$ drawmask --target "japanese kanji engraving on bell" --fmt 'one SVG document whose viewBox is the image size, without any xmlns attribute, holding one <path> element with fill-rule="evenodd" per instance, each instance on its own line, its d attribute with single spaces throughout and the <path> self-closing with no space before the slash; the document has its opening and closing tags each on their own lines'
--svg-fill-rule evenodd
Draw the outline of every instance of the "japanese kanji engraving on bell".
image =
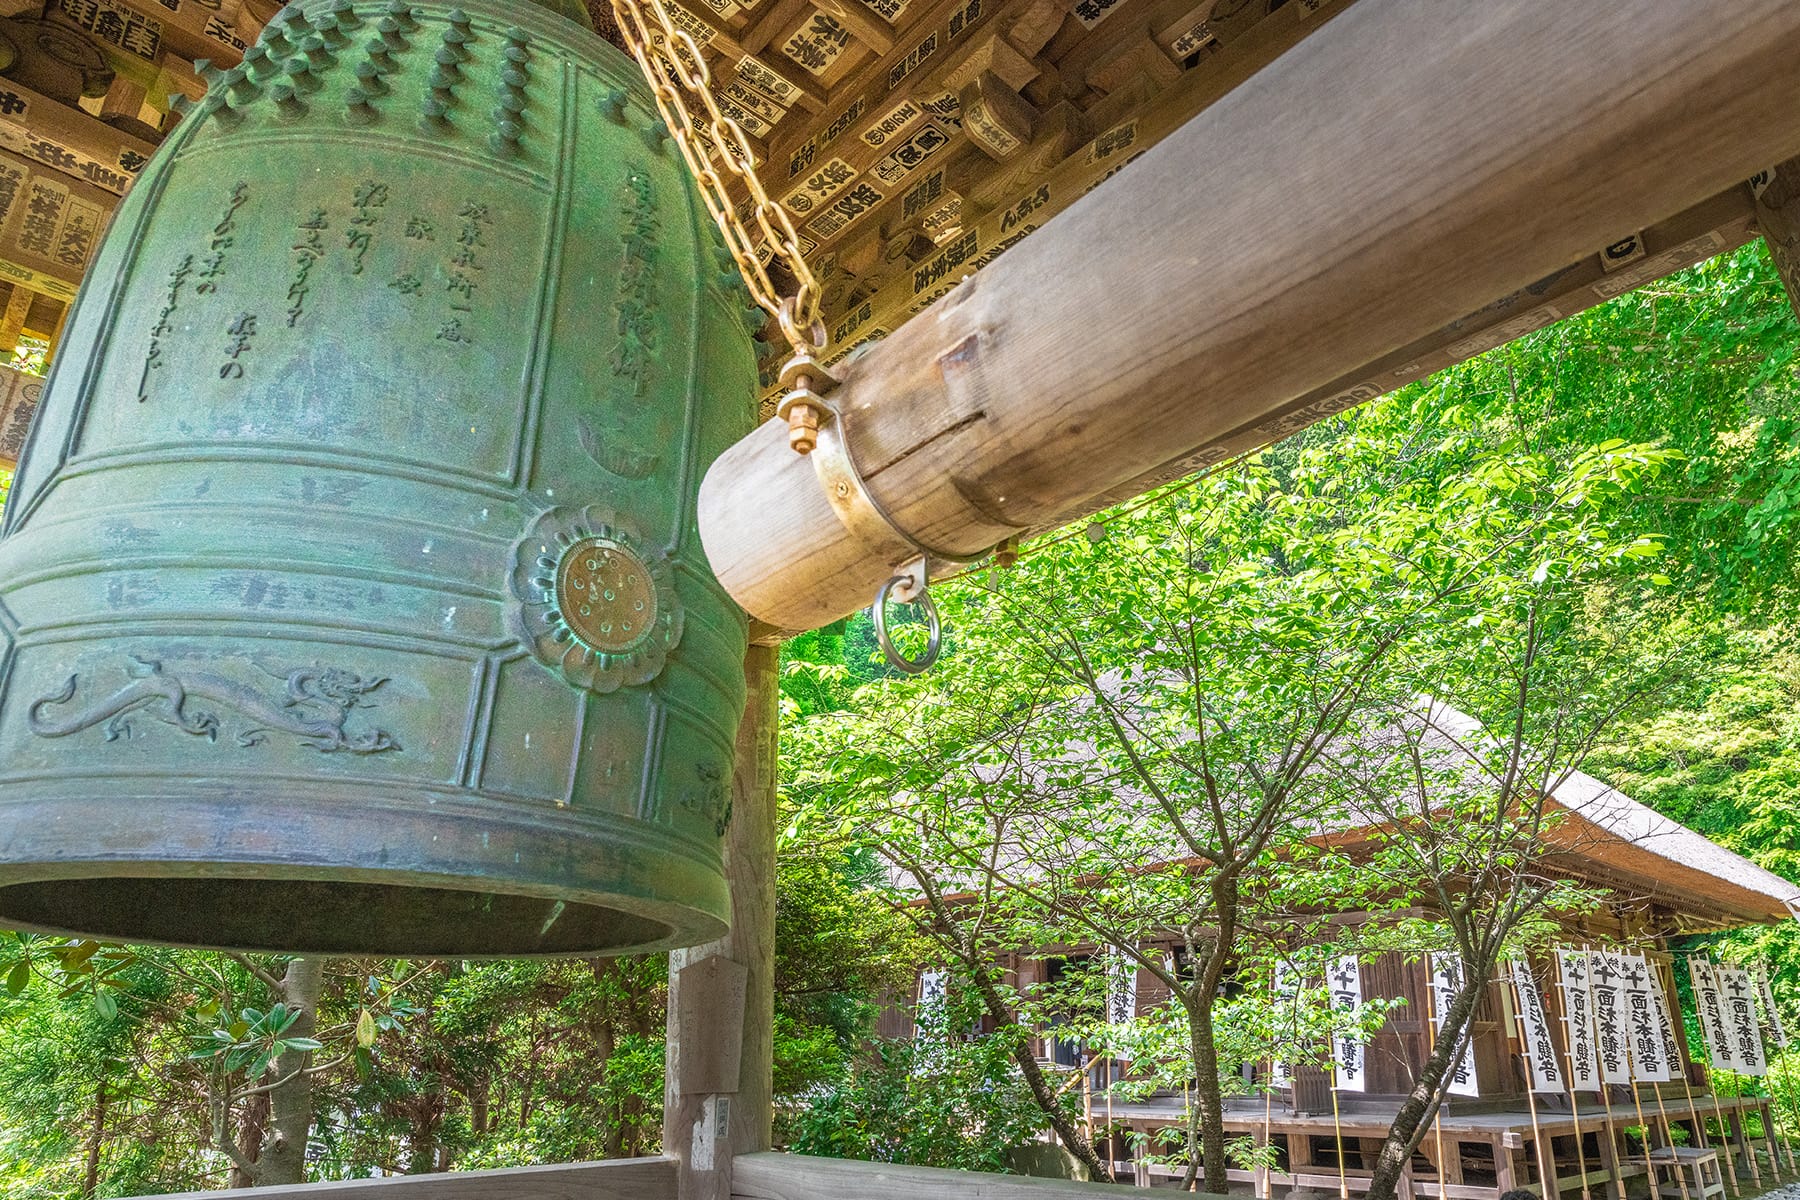
<svg viewBox="0 0 1800 1200">
<path fill-rule="evenodd" d="M 26 449 L 0 540 L 0 925 L 180 944 L 418 956 L 608 953 L 693 943 L 722 933 L 728 909 L 721 868 L 747 623 L 710 575 L 693 522 L 704 468 L 750 426 L 755 375 L 744 289 L 631 62 L 571 20 L 526 4 L 331 0 L 289 7 L 167 140 L 121 206 L 82 289 Z"/>
</svg>

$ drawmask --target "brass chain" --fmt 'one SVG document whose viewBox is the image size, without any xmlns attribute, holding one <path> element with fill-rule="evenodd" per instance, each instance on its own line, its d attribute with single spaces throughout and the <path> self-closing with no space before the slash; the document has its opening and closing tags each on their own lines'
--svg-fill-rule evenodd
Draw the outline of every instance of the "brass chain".
<svg viewBox="0 0 1800 1200">
<path fill-rule="evenodd" d="M 662 0 L 613 0 L 614 13 L 624 40 L 650 85 L 659 113 L 675 141 L 755 302 L 777 320 L 797 359 L 814 363 L 828 340 L 820 314 L 820 283 L 805 261 L 796 230 L 787 212 L 770 199 L 756 172 L 756 159 L 740 126 L 721 112 L 711 92 L 710 74 L 699 46 L 687 32 L 676 28 Z M 781 297 L 757 255 L 754 235 L 737 213 L 726 186 L 729 175 L 743 180 L 751 199 L 751 215 L 775 257 L 783 263 L 796 281 L 795 294 Z M 704 110 L 705 135 L 683 98 Z"/>
</svg>

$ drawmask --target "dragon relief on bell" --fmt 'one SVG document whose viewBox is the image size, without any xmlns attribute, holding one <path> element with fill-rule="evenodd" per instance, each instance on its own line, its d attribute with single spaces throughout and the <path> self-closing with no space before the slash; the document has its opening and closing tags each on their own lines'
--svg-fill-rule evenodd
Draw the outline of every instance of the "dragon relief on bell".
<svg viewBox="0 0 1800 1200">
<path fill-rule="evenodd" d="M 36 736 L 52 739 L 66 737 L 100 725 L 107 741 L 132 740 L 139 735 L 133 721 L 141 716 L 215 743 L 225 725 L 218 712 L 230 712 L 241 718 L 234 743 L 245 749 L 265 744 L 273 733 L 285 734 L 318 751 L 370 755 L 401 750 L 400 742 L 386 729 L 348 730 L 347 725 L 355 711 L 377 706 L 369 697 L 389 681 L 383 677 L 367 677 L 337 668 L 306 667 L 283 671 L 256 664 L 257 669 L 285 683 L 275 697 L 215 671 L 183 667 L 171 670 L 160 660 L 131 655 L 125 667 L 126 682 L 109 694 L 90 698 L 72 712 L 63 709 L 76 700 L 82 676 L 73 673 L 59 691 L 39 699 L 28 708 L 28 725 Z M 217 705 L 217 709 L 198 707 L 195 701 Z"/>
<path fill-rule="evenodd" d="M 672 571 L 666 556 L 644 547 L 642 535 L 627 519 L 603 505 L 580 508 L 552 508 L 540 514 L 515 547 L 509 587 L 513 602 L 508 609 L 515 633 L 541 663 L 562 675 L 571 685 L 601 694 L 652 681 L 663 669 L 668 653 L 680 642 L 684 614 L 675 594 Z"/>
</svg>

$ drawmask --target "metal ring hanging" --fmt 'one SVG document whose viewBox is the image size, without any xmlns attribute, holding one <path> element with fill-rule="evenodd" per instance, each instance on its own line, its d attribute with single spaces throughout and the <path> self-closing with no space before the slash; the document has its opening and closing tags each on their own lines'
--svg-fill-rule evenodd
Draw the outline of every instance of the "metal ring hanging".
<svg viewBox="0 0 1800 1200">
<path fill-rule="evenodd" d="M 911 574 L 900 574 L 892 577 L 882 586 L 871 608 L 876 639 L 888 663 L 897 670 L 910 675 L 916 675 L 930 669 L 937 661 L 941 647 L 941 627 L 935 604 L 925 587 L 916 585 L 917 579 Z M 927 627 L 927 646 L 919 659 L 908 659 L 895 646 L 890 637 L 887 620 L 887 607 L 891 596 L 896 588 L 913 591 L 912 599 L 900 601 L 917 605 L 924 615 Z"/>
</svg>

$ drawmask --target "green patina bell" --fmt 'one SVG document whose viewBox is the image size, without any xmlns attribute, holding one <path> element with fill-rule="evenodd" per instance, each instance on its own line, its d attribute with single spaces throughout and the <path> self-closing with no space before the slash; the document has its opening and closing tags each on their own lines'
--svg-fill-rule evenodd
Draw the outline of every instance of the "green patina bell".
<svg viewBox="0 0 1800 1200">
<path fill-rule="evenodd" d="M 168 139 L 119 210 L 77 302 L 14 489 L 0 546 L 0 925 L 190 945 L 425 956 L 601 953 L 690 944 L 722 933 L 728 908 L 721 863 L 747 624 L 708 571 L 693 520 L 704 468 L 749 427 L 755 374 L 743 291 L 630 60 L 560 15 L 522 4 L 339 0 L 291 6 Z"/>
</svg>

